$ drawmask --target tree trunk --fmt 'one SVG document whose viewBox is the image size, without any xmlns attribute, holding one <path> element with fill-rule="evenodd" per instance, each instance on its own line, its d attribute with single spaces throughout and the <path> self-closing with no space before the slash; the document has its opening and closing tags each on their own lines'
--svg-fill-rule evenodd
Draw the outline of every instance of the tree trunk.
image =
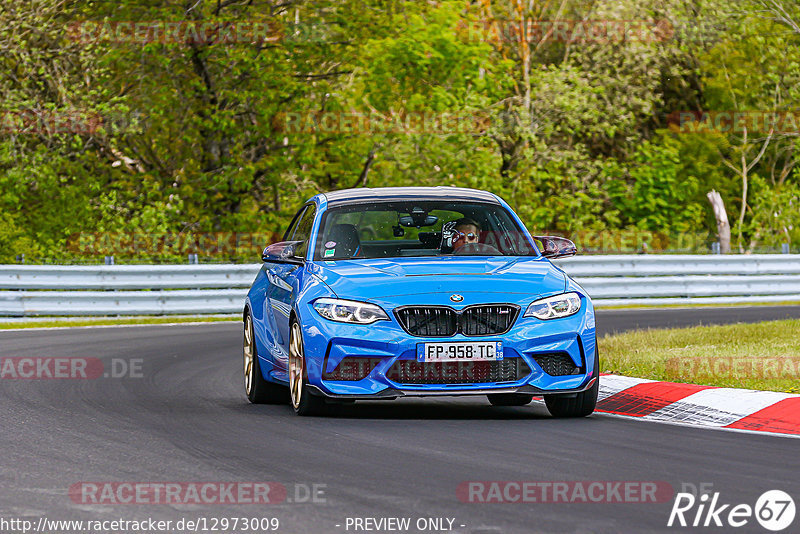
<svg viewBox="0 0 800 534">
<path fill-rule="evenodd" d="M 720 247 L 721 254 L 730 254 L 731 250 L 731 234 L 729 222 L 723 200 L 720 194 L 713 190 L 706 195 L 712 206 L 717 224 L 717 230 Z"/>
</svg>

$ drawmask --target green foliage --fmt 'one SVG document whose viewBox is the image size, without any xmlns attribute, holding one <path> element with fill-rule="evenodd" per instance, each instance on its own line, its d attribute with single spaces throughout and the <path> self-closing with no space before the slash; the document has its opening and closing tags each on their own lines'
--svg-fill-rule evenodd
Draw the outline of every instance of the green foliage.
<svg viewBox="0 0 800 534">
<path fill-rule="evenodd" d="M 25 252 L 29 259 L 79 259 L 92 253 L 74 249 L 75 236 L 90 233 L 184 236 L 236 231 L 266 236 L 281 232 L 299 205 L 315 192 L 359 186 L 451 185 L 493 190 L 508 200 L 533 230 L 569 233 L 635 231 L 668 234 L 707 234 L 717 229 L 705 194 L 713 188 L 723 194 L 733 226 L 742 198 L 742 182 L 727 164 L 753 153 L 766 132 L 753 132 L 746 146 L 736 131 L 688 133 L 668 124 L 667 115 L 686 110 L 793 109 L 800 95 L 800 37 L 787 22 L 764 17 L 760 0 L 745 0 L 734 13 L 723 0 L 701 2 L 628 0 L 609 3 L 566 2 L 533 4 L 522 13 L 511 0 L 416 2 L 353 0 L 155 3 L 35 0 L 0 3 L 0 112 L 0 262 Z M 798 245 L 796 137 L 777 134 L 754 169 L 743 232 L 758 247 L 775 247 L 787 239 Z M 273 40 L 234 43 L 77 41 L 67 30 L 79 20 L 110 24 L 121 21 L 269 23 Z M 521 16 L 528 20 L 596 20 L 625 21 L 669 19 L 674 36 L 575 43 L 555 39 L 522 43 L 512 31 L 491 32 L 494 23 L 508 30 Z M 179 260 L 192 247 L 180 246 L 168 250 L 115 252 L 120 260 Z M 54 129 L 20 121 L 19 113 L 79 117 L 78 126 Z M 214 260 L 252 261 L 250 248 L 214 253 Z M 324 128 L 314 121 L 324 114 L 342 119 L 334 128 Z M 408 116 L 434 118 L 428 127 L 408 124 Z M 369 128 L 345 123 L 359 115 L 370 115 Z M 458 118 L 457 128 L 437 126 L 442 117 Z M 302 116 L 310 128 L 293 129 L 291 120 Z"/>
<path fill-rule="evenodd" d="M 662 134 L 650 141 L 642 142 L 628 162 L 623 163 L 611 159 L 604 170 L 605 177 L 604 182 L 611 204 L 619 213 L 620 222 L 626 226 L 630 225 L 646 230 L 672 233 L 687 232 L 702 226 L 705 209 L 703 193 L 699 188 L 700 180 L 692 174 L 687 173 L 680 156 L 681 143 L 671 136 Z"/>
<path fill-rule="evenodd" d="M 753 190 L 753 197 L 752 204 L 759 209 L 753 211 L 752 217 L 749 222 L 749 234 L 756 236 L 758 242 L 767 247 L 778 248 L 784 243 L 795 244 L 800 243 L 800 179 L 800 173 L 795 171 L 795 181 L 788 181 L 777 186 L 773 186 L 765 180 L 757 175 L 753 176 L 752 186 Z"/>
</svg>

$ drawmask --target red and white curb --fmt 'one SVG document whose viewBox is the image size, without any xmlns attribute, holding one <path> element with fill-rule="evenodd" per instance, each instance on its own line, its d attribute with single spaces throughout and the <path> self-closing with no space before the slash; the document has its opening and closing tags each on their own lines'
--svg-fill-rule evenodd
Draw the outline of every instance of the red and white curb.
<svg viewBox="0 0 800 534">
<path fill-rule="evenodd" d="M 664 382 L 614 375 L 601 375 L 597 412 L 640 418 L 644 420 L 692 426 L 720 428 L 731 430 L 771 433 L 800 438 L 800 395 L 784 393 Z"/>
</svg>

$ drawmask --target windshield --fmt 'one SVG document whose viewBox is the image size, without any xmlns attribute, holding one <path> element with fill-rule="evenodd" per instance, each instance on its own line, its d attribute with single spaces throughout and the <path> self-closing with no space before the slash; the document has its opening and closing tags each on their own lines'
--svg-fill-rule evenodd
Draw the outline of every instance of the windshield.
<svg viewBox="0 0 800 534">
<path fill-rule="evenodd" d="M 314 259 L 327 260 L 455 255 L 500 256 L 530 256 L 536 254 L 524 232 L 516 223 L 513 217 L 500 205 L 483 203 L 457 202 L 450 200 L 433 201 L 371 202 L 332 208 L 324 213 L 314 255 Z"/>
</svg>

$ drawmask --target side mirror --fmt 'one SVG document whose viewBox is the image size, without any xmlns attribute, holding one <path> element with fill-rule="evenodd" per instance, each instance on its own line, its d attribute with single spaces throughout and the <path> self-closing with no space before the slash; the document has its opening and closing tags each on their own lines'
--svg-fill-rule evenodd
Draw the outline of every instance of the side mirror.
<svg viewBox="0 0 800 534">
<path fill-rule="evenodd" d="M 540 249 L 543 256 L 550 259 L 555 259 L 569 257 L 573 256 L 577 254 L 577 248 L 571 240 L 562 237 L 544 236 L 534 236 L 534 239 L 541 243 L 541 247 Z"/>
<path fill-rule="evenodd" d="M 304 264 L 304 259 L 296 256 L 296 250 L 304 241 L 286 241 L 272 244 L 266 247 L 262 254 L 262 261 L 267 262 L 279 263 L 300 264 Z"/>
</svg>

